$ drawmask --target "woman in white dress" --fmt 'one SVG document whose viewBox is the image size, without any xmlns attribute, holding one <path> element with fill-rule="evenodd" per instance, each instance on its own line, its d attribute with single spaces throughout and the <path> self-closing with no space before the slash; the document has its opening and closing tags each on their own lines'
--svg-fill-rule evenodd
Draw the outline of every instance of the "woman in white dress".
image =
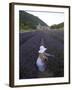
<svg viewBox="0 0 72 90">
<path fill-rule="evenodd" d="M 38 50 L 39 55 L 37 59 L 36 64 L 38 68 L 38 69 L 40 72 L 44 72 L 46 68 L 46 64 L 48 61 L 48 56 L 50 56 L 54 57 L 54 55 L 49 54 L 45 52 L 45 51 L 48 49 L 44 47 L 44 40 L 45 39 L 41 38 L 41 45 L 39 51 Z"/>
<path fill-rule="evenodd" d="M 40 50 L 38 51 L 39 55 L 37 59 L 36 65 L 37 65 L 39 71 L 44 72 L 46 68 L 46 63 L 48 60 L 48 56 L 54 56 L 52 55 L 51 55 L 45 52 L 47 49 L 48 48 L 45 48 L 42 44 L 40 47 Z"/>
</svg>

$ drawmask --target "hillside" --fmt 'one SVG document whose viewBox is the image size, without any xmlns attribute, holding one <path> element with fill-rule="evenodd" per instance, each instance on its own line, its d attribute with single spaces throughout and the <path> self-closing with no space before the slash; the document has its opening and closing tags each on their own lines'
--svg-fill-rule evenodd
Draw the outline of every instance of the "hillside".
<svg viewBox="0 0 72 90">
<path fill-rule="evenodd" d="M 19 17 L 20 25 L 19 23 L 20 28 L 20 32 L 22 29 L 24 31 L 29 30 L 33 30 L 31 29 L 35 30 L 37 25 L 39 24 L 43 26 L 47 26 L 47 24 L 37 17 L 24 11 L 19 11 Z"/>
<path fill-rule="evenodd" d="M 55 24 L 49 27 L 52 29 L 60 29 L 64 28 L 64 22 L 63 22 L 59 24 Z"/>
</svg>

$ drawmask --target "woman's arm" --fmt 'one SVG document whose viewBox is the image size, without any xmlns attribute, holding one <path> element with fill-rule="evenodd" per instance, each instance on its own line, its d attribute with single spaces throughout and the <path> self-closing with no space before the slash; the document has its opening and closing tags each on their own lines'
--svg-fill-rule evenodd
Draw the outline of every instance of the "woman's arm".
<svg viewBox="0 0 72 90">
<path fill-rule="evenodd" d="M 44 54 L 47 56 L 51 56 L 54 57 L 54 55 L 49 54 L 45 52 Z"/>
</svg>

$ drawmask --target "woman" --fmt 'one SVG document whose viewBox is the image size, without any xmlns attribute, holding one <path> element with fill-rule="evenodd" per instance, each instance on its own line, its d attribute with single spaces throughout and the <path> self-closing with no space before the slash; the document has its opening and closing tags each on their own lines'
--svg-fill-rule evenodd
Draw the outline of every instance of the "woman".
<svg viewBox="0 0 72 90">
<path fill-rule="evenodd" d="M 44 51 L 48 50 L 46 49 L 48 48 L 46 48 L 42 45 L 41 44 L 40 49 L 38 52 L 39 54 L 36 64 L 38 68 L 38 70 L 42 72 L 45 71 L 46 67 L 46 63 L 48 60 L 48 56 L 52 56 Z"/>
</svg>

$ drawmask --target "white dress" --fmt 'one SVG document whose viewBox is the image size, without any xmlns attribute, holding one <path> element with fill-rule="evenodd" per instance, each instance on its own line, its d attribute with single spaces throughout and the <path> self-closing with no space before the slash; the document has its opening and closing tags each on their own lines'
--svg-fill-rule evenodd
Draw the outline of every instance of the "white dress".
<svg viewBox="0 0 72 90">
<path fill-rule="evenodd" d="M 36 64 L 40 72 L 41 70 L 41 72 L 45 71 L 46 66 L 44 62 L 42 61 L 40 57 L 38 57 Z"/>
</svg>

